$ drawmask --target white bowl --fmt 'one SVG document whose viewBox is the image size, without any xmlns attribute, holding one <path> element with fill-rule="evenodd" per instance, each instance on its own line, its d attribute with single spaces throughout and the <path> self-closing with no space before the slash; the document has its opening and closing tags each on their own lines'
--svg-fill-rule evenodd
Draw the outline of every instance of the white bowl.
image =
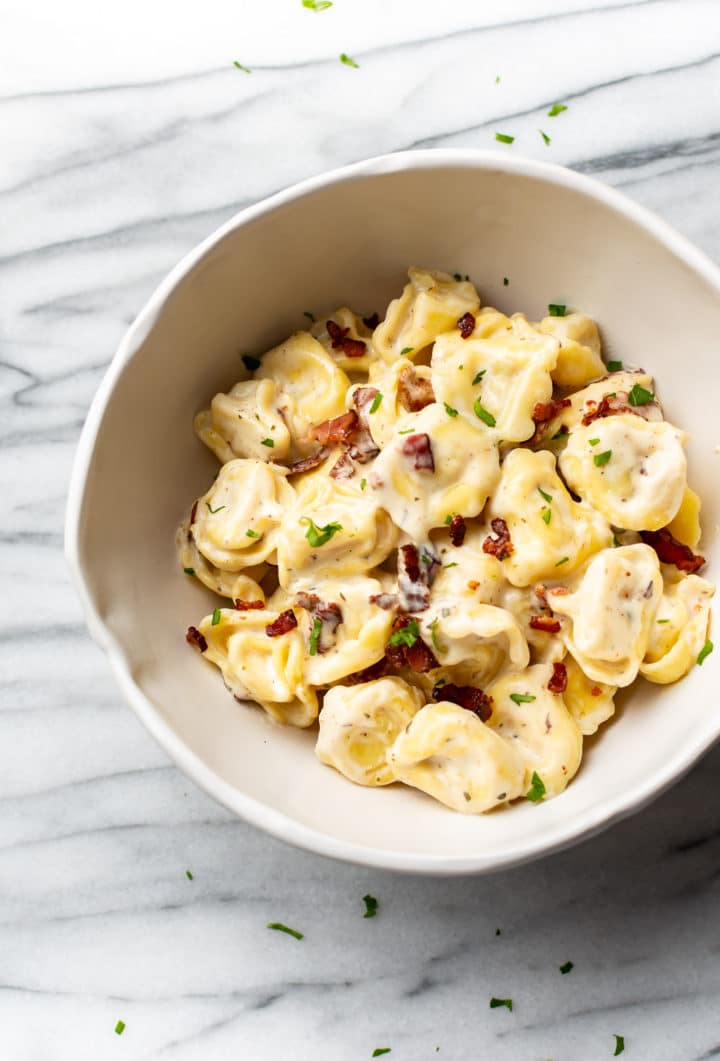
<svg viewBox="0 0 720 1061">
<path fill-rule="evenodd" d="M 585 762 L 565 794 L 539 805 L 521 804 L 481 817 L 459 816 L 409 788 L 364 789 L 353 785 L 315 759 L 313 733 L 274 726 L 259 709 L 240 706 L 227 692 L 216 669 L 202 664 L 184 641 L 185 629 L 214 606 L 210 593 L 179 572 L 173 545 L 174 530 L 190 499 L 204 490 L 218 466 L 191 431 L 193 412 L 243 374 L 239 353 L 266 349 L 303 324 L 305 309 L 323 311 L 345 303 L 366 312 L 379 311 L 400 291 L 408 264 L 470 273 L 485 303 L 538 318 L 549 302 L 565 303 L 593 315 L 602 327 L 606 354 L 654 372 L 668 419 L 690 431 L 690 481 L 704 500 L 705 555 L 717 560 L 719 418 L 720 270 L 659 219 L 607 187 L 563 168 L 494 153 L 437 149 L 389 155 L 315 177 L 242 212 L 187 256 L 162 283 L 125 336 L 90 410 L 76 457 L 67 513 L 66 549 L 93 636 L 107 651 L 121 688 L 139 717 L 180 768 L 209 794 L 244 818 L 291 843 L 334 857 L 397 870 L 438 874 L 484 872 L 525 861 L 589 836 L 652 800 L 720 737 L 718 652 L 674 687 L 639 683 L 622 700 L 616 718 L 586 745 Z"/>
</svg>

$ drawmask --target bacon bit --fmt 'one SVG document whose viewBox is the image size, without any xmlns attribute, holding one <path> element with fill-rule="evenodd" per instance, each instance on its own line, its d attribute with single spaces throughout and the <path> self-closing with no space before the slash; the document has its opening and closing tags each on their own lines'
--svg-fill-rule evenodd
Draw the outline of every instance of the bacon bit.
<svg viewBox="0 0 720 1061">
<path fill-rule="evenodd" d="M 494 556 L 501 561 L 512 555 L 514 551 L 506 521 L 501 518 L 495 518 L 491 520 L 491 527 L 496 537 L 488 536 L 483 540 L 483 551 Z"/>
<path fill-rule="evenodd" d="M 198 648 L 203 653 L 207 650 L 208 646 L 206 639 L 200 631 L 195 626 L 191 626 L 187 628 L 186 637 L 186 641 L 191 645 Z"/>
<path fill-rule="evenodd" d="M 196 500 L 193 505 L 191 510 L 190 517 L 190 526 L 195 522 L 197 509 L 198 505 L 198 500 Z"/>
<path fill-rule="evenodd" d="M 536 403 L 534 407 L 532 419 L 535 424 L 535 431 L 530 441 L 530 445 L 536 445 L 541 442 L 546 432 L 550 421 L 555 418 L 562 409 L 571 406 L 571 400 L 567 398 L 563 399 L 552 399 L 546 403 Z M 560 431 L 565 435 L 568 430 L 566 426 L 562 424 Z"/>
<path fill-rule="evenodd" d="M 561 628 L 560 621 L 549 615 L 532 615 L 529 621 L 530 628 L 553 634 L 558 633 Z"/>
<path fill-rule="evenodd" d="M 590 691 L 591 695 L 595 697 L 601 695 L 602 690 L 597 686 L 593 686 Z"/>
<path fill-rule="evenodd" d="M 356 389 L 353 393 L 353 402 L 357 412 L 358 422 L 349 439 L 350 445 L 349 453 L 351 458 L 359 463 L 365 463 L 375 457 L 380 450 L 375 443 L 370 432 L 367 418 L 374 399 L 379 393 L 376 387 L 364 386 Z"/>
<path fill-rule="evenodd" d="M 236 599 L 234 602 L 234 608 L 239 611 L 260 610 L 265 608 L 265 602 L 262 600 L 253 600 L 249 601 L 241 599 Z"/>
<path fill-rule="evenodd" d="M 586 411 L 582 419 L 582 425 L 587 426 L 596 419 L 625 413 L 642 414 L 637 412 L 637 408 L 629 404 L 627 392 L 618 392 L 614 394 L 610 394 L 603 396 L 599 403 L 590 399 L 586 404 Z"/>
<path fill-rule="evenodd" d="M 352 396 L 353 402 L 360 418 L 364 421 L 368 410 L 379 392 L 377 388 L 370 386 L 360 386 L 355 389 Z"/>
<path fill-rule="evenodd" d="M 363 356 L 366 352 L 367 348 L 365 341 L 357 340 L 348 337 L 349 328 L 342 329 L 334 320 L 328 320 L 326 323 L 328 334 L 331 340 L 333 349 L 340 349 L 346 356 L 351 358 Z"/>
<path fill-rule="evenodd" d="M 410 364 L 405 364 L 398 375 L 398 398 L 403 407 L 409 412 L 418 412 L 436 400 L 431 380 L 419 375 Z"/>
<path fill-rule="evenodd" d="M 461 515 L 457 514 L 453 516 L 449 526 L 449 536 L 452 544 L 456 547 L 462 546 L 465 538 L 467 528 L 464 519 Z"/>
<path fill-rule="evenodd" d="M 439 560 L 424 546 L 421 557 L 415 545 L 408 544 L 400 547 L 398 551 L 398 585 L 400 606 L 404 612 L 412 613 L 425 610 L 429 605 L 430 588 Z"/>
<path fill-rule="evenodd" d="M 565 665 L 561 662 L 555 662 L 553 665 L 553 672 L 547 686 L 548 691 L 555 694 L 561 694 L 567 689 L 567 671 Z"/>
<path fill-rule="evenodd" d="M 362 318 L 363 322 L 367 328 L 373 331 L 377 328 L 380 320 L 379 315 L 376 311 L 369 316 Z"/>
<path fill-rule="evenodd" d="M 641 537 L 643 541 L 654 549 L 661 562 L 672 564 L 682 571 L 688 573 L 696 573 L 706 562 L 704 557 L 693 553 L 690 548 L 677 540 L 666 527 L 656 531 L 641 531 Z"/>
<path fill-rule="evenodd" d="M 430 438 L 427 433 L 407 435 L 399 446 L 402 456 L 412 460 L 414 469 L 427 471 L 434 473 L 435 467 Z"/>
<path fill-rule="evenodd" d="M 432 691 L 432 701 L 447 701 L 458 705 L 477 714 L 483 722 L 487 722 L 492 715 L 493 699 L 478 687 L 464 686 L 449 683 L 442 685 L 436 685 Z"/>
<path fill-rule="evenodd" d="M 424 673 L 431 669 L 439 667 L 439 663 L 430 649 L 421 638 L 418 638 L 412 646 L 387 644 L 386 649 L 386 657 L 397 670 L 406 665 L 416 673 Z M 414 620 L 408 615 L 398 615 L 393 624 L 392 633 L 409 625 Z"/>
<path fill-rule="evenodd" d="M 465 340 L 471 336 L 476 326 L 476 320 L 473 314 L 468 311 L 457 320 L 457 325 L 460 330 L 461 337 Z"/>
<path fill-rule="evenodd" d="M 319 449 L 316 453 L 301 459 L 290 465 L 289 470 L 290 474 L 299 474 L 313 469 L 323 462 L 328 455 L 328 451 L 324 449 Z"/>
<path fill-rule="evenodd" d="M 368 601 L 384 610 L 393 610 L 399 607 L 399 597 L 397 594 L 385 593 L 371 595 Z"/>
<path fill-rule="evenodd" d="M 472 580 L 467 583 L 469 590 L 474 591 L 478 589 L 480 585 L 480 581 Z"/>
<path fill-rule="evenodd" d="M 345 479 L 351 477 L 355 472 L 353 462 L 348 452 L 344 452 L 333 466 L 329 473 L 331 477 L 337 480 Z"/>
<path fill-rule="evenodd" d="M 543 584 L 539 583 L 534 587 L 534 592 L 538 599 L 545 603 L 547 599 L 546 594 L 546 588 Z"/>
<path fill-rule="evenodd" d="M 309 612 L 313 618 L 319 619 L 321 623 L 321 630 L 317 645 L 317 651 L 321 654 L 332 648 L 335 643 L 335 632 L 337 628 L 343 621 L 343 616 L 339 605 L 333 602 L 324 602 L 314 593 L 298 592 L 295 601 L 296 605 Z"/>
<path fill-rule="evenodd" d="M 376 680 L 385 676 L 392 672 L 390 660 L 385 655 L 375 663 L 361 670 L 346 676 L 342 679 L 344 684 L 357 684 Z"/>
<path fill-rule="evenodd" d="M 559 595 L 561 596 L 569 594 L 571 592 L 569 587 L 561 585 L 550 588 L 547 592 L 553 595 Z"/>
<path fill-rule="evenodd" d="M 287 609 L 281 613 L 274 621 L 266 625 L 265 629 L 267 636 L 272 637 L 280 636 L 288 632 L 297 627 L 297 620 L 292 609 Z"/>
<path fill-rule="evenodd" d="M 345 413 L 317 424 L 310 428 L 309 438 L 320 442 L 323 446 L 331 442 L 347 442 L 353 430 L 358 424 L 358 415 L 353 409 Z"/>
</svg>

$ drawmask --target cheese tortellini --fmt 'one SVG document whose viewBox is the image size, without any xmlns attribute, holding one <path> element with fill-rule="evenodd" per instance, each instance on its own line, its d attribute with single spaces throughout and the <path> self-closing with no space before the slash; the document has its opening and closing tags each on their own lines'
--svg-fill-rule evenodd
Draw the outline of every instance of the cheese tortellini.
<svg viewBox="0 0 720 1061">
<path fill-rule="evenodd" d="M 316 729 L 316 759 L 355 784 L 368 787 L 407 786 L 464 815 L 498 811 L 519 798 L 534 804 L 560 795 L 581 766 L 584 739 L 613 717 L 615 694 L 641 676 L 656 684 L 674 683 L 708 655 L 712 584 L 699 576 L 700 500 L 687 483 L 684 432 L 666 421 L 650 374 L 604 361 L 595 321 L 577 311 L 531 323 L 524 315 L 482 306 L 469 276 L 411 267 L 404 291 L 388 305 L 383 321 L 345 306 L 315 320 L 263 355 L 243 357 L 249 375 L 214 396 L 195 418 L 195 433 L 221 462 L 219 473 L 180 521 L 175 548 L 186 579 L 211 601 L 185 638 L 213 666 L 239 702 L 254 702 L 277 724 Z"/>
</svg>

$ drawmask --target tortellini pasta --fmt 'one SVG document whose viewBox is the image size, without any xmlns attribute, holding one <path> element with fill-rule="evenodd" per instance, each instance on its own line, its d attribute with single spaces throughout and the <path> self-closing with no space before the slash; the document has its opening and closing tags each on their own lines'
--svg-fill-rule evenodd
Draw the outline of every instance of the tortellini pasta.
<svg viewBox="0 0 720 1061">
<path fill-rule="evenodd" d="M 316 758 L 345 778 L 364 787 L 409 786 L 461 814 L 484 814 L 521 798 L 537 804 L 562 793 L 581 765 L 583 742 L 614 716 L 616 692 L 641 676 L 656 684 L 675 682 L 713 649 L 708 637 L 713 584 L 699 576 L 700 500 L 687 484 L 684 433 L 666 421 L 650 374 L 604 362 L 596 323 L 578 311 L 538 321 L 483 306 L 469 277 L 411 267 L 408 284 L 380 321 L 344 306 L 312 323 L 260 357 L 243 356 L 250 375 L 215 396 L 195 418 L 195 433 L 222 463 L 216 478 L 179 524 L 175 549 L 188 587 L 183 596 L 215 594 L 203 620 L 187 629 L 186 640 L 220 671 L 227 689 L 240 701 L 255 701 L 273 722 L 307 729 L 317 723 Z"/>
</svg>

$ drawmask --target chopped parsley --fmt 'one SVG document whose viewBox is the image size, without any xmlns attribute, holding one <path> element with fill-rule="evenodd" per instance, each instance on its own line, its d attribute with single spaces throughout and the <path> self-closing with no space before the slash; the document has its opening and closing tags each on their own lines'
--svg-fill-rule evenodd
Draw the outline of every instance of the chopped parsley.
<svg viewBox="0 0 720 1061">
<path fill-rule="evenodd" d="M 451 514 L 447 514 L 445 518 L 444 523 L 446 525 L 450 525 L 452 521 L 453 517 Z"/>
<path fill-rule="evenodd" d="M 298 940 L 302 940 L 304 938 L 304 934 L 293 929 L 280 922 L 269 922 L 266 927 L 272 930 L 283 932 L 293 937 Z"/>
<path fill-rule="evenodd" d="M 636 383 L 632 388 L 629 394 L 629 401 L 632 406 L 639 406 L 647 404 L 655 400 L 655 395 L 651 392 L 640 385 Z"/>
<path fill-rule="evenodd" d="M 697 664 L 701 666 L 704 661 L 712 652 L 714 647 L 713 642 L 709 639 L 707 639 L 697 658 Z"/>
<path fill-rule="evenodd" d="M 476 385 L 481 382 L 487 370 L 483 368 L 483 370 L 478 371 L 473 380 L 471 385 Z"/>
<path fill-rule="evenodd" d="M 225 505 L 220 506 L 214 509 L 212 507 L 209 501 L 206 501 L 205 503 L 208 509 L 211 514 L 215 514 L 220 511 L 226 507 Z"/>
<path fill-rule="evenodd" d="M 403 355 L 407 355 L 413 352 L 415 348 L 411 347 L 404 347 L 400 352 L 401 356 Z"/>
<path fill-rule="evenodd" d="M 548 503 L 551 503 L 553 499 L 551 495 L 546 492 L 540 487 L 538 485 L 538 491 L 543 499 Z"/>
<path fill-rule="evenodd" d="M 362 898 L 366 908 L 363 917 L 366 918 L 370 918 L 376 916 L 378 907 L 378 900 L 369 894 L 367 894 Z"/>
<path fill-rule="evenodd" d="M 195 574 L 195 569 L 192 567 L 184 567 L 183 569 L 184 573 L 190 576 L 194 576 Z"/>
<path fill-rule="evenodd" d="M 607 362 L 607 368 L 609 372 L 616 372 L 622 370 L 623 366 L 622 361 L 618 360 L 611 360 Z"/>
<path fill-rule="evenodd" d="M 485 409 L 481 403 L 480 399 L 477 399 L 473 406 L 474 411 L 477 417 L 483 421 L 488 426 L 492 428 L 496 426 L 496 419 L 489 411 Z"/>
<path fill-rule="evenodd" d="M 593 461 L 596 467 L 601 467 L 606 464 L 610 460 L 612 453 L 611 449 L 600 453 L 595 454 L 593 457 Z"/>
<path fill-rule="evenodd" d="M 246 529 L 246 536 L 253 539 L 258 539 L 261 535 L 257 532 L 251 529 Z"/>
<path fill-rule="evenodd" d="M 233 61 L 233 66 L 238 69 L 246 73 L 246 74 L 250 74 L 252 71 L 248 68 L 240 63 L 238 60 Z"/>
<path fill-rule="evenodd" d="M 496 141 L 503 143 L 510 144 L 514 143 L 515 137 L 504 133 L 496 132 L 495 137 Z"/>
<path fill-rule="evenodd" d="M 314 618 L 312 629 L 310 636 L 309 643 L 309 655 L 314 656 L 317 654 L 319 641 L 322 630 L 322 621 L 318 618 Z"/>
<path fill-rule="evenodd" d="M 613 1056 L 617 1056 L 624 1052 L 625 1046 L 624 1037 L 620 1035 L 614 1034 L 615 1042 L 615 1048 Z"/>
<path fill-rule="evenodd" d="M 241 358 L 245 366 L 249 371 L 253 371 L 260 367 L 261 361 L 253 355 L 247 354 L 243 354 Z"/>
<path fill-rule="evenodd" d="M 550 316 L 555 317 L 564 317 L 566 313 L 566 308 L 567 308 L 565 304 L 548 304 L 548 311 Z"/>
<path fill-rule="evenodd" d="M 361 490 L 365 490 L 367 485 L 367 480 L 366 478 L 362 478 L 360 482 L 360 488 Z"/>
<path fill-rule="evenodd" d="M 408 647 L 412 647 L 420 638 L 420 633 L 417 620 L 413 618 L 407 625 L 395 631 L 389 638 L 389 644 L 394 646 L 401 645 Z"/>
<path fill-rule="evenodd" d="M 383 398 L 383 394 L 379 391 L 374 397 L 371 405 L 369 411 L 371 414 L 376 412 L 382 402 Z"/>
<path fill-rule="evenodd" d="M 343 52 L 339 57 L 341 62 L 345 65 L 355 68 L 359 68 L 359 64 L 347 54 Z"/>
<path fill-rule="evenodd" d="M 458 564 L 457 562 L 450 562 L 450 563 L 443 565 L 445 569 L 448 569 L 459 565 Z"/>
<path fill-rule="evenodd" d="M 600 440 L 599 438 L 595 437 L 596 438 L 589 439 L 589 445 L 592 446 L 599 444 Z"/>
<path fill-rule="evenodd" d="M 503 280 L 503 285 L 505 286 L 509 286 L 509 279 L 508 277 L 504 277 Z"/>
<path fill-rule="evenodd" d="M 300 522 L 308 522 L 308 527 L 305 536 L 313 548 L 319 547 L 325 544 L 332 538 L 334 534 L 343 529 L 341 524 L 337 522 L 332 522 L 323 527 L 319 527 L 308 517 L 304 517 Z"/>
<path fill-rule="evenodd" d="M 560 974 L 564 975 L 568 974 L 574 967 L 574 962 L 568 961 L 559 967 Z"/>
<path fill-rule="evenodd" d="M 547 508 L 543 510 L 542 517 L 543 521 L 547 526 L 551 522 L 552 512 L 550 508 Z"/>
<path fill-rule="evenodd" d="M 554 104 L 547 113 L 547 116 L 554 117 L 568 109 L 567 105 L 559 104 Z"/>
<path fill-rule="evenodd" d="M 454 279 L 458 282 L 462 281 L 462 275 L 459 273 L 455 272 L 453 275 Z"/>
<path fill-rule="evenodd" d="M 670 621 L 671 620 L 668 618 L 657 620 L 658 625 L 659 624 L 666 624 L 670 622 Z"/>
<path fill-rule="evenodd" d="M 387 1047 L 379 1047 L 374 1049 L 371 1055 L 372 1058 L 376 1058 L 391 1052 L 391 1048 Z"/>
<path fill-rule="evenodd" d="M 458 416 L 458 411 L 452 407 L 446 402 L 444 402 L 444 407 L 446 412 L 449 417 L 454 418 Z"/>
<path fill-rule="evenodd" d="M 411 433 L 416 429 L 413 428 L 408 428 L 410 429 L 406 429 L 398 431 L 398 435 L 403 435 Z"/>
<path fill-rule="evenodd" d="M 443 653 L 447 652 L 447 647 L 441 644 L 437 636 L 437 630 L 439 619 L 436 617 L 430 625 L 431 637 L 433 645 L 439 653 Z"/>
<path fill-rule="evenodd" d="M 532 802 L 539 802 L 546 793 L 546 787 L 543 781 L 537 773 L 538 772 L 533 771 L 530 788 L 526 794 L 526 798 Z"/>
<path fill-rule="evenodd" d="M 125 1029 L 126 1025 L 124 1021 L 118 1019 L 114 1030 L 116 1035 L 122 1035 Z"/>
<path fill-rule="evenodd" d="M 501 929 L 496 927 L 495 934 L 496 937 L 501 935 Z"/>
<path fill-rule="evenodd" d="M 330 8 L 333 7 L 332 0 L 302 0 L 302 5 L 303 7 L 316 12 L 321 12 Z"/>
<path fill-rule="evenodd" d="M 212 626 L 216 626 L 220 623 L 221 617 L 221 611 L 219 608 L 215 608 L 213 612 L 211 624 Z"/>
<path fill-rule="evenodd" d="M 542 130 L 538 130 L 542 138 L 546 145 L 548 147 L 551 143 L 551 138 Z"/>
<path fill-rule="evenodd" d="M 518 704 L 526 703 L 530 703 L 536 700 L 536 696 L 529 694 L 511 693 L 510 698 L 514 703 Z"/>
<path fill-rule="evenodd" d="M 261 443 L 262 445 L 271 448 L 275 447 L 274 446 L 274 440 L 268 437 L 268 438 L 263 439 Z"/>
<path fill-rule="evenodd" d="M 513 1009 L 513 1004 L 512 999 L 508 998 L 503 999 L 494 997 L 490 998 L 490 1007 L 491 1009 L 503 1007 L 507 1008 L 511 1013 Z"/>
<path fill-rule="evenodd" d="M 185 872 L 187 878 L 192 881 L 194 878 L 192 872 L 188 869 L 187 868 Z"/>
<path fill-rule="evenodd" d="M 310 321 L 314 323 L 316 319 L 315 315 L 310 311 L 304 311 L 303 315 Z"/>
<path fill-rule="evenodd" d="M 565 556 L 555 564 L 555 567 L 561 566 L 569 561 L 569 557 Z"/>
<path fill-rule="evenodd" d="M 551 437 L 550 441 L 553 441 L 561 439 L 567 436 L 568 433 L 567 430 L 560 430 Z"/>
</svg>

